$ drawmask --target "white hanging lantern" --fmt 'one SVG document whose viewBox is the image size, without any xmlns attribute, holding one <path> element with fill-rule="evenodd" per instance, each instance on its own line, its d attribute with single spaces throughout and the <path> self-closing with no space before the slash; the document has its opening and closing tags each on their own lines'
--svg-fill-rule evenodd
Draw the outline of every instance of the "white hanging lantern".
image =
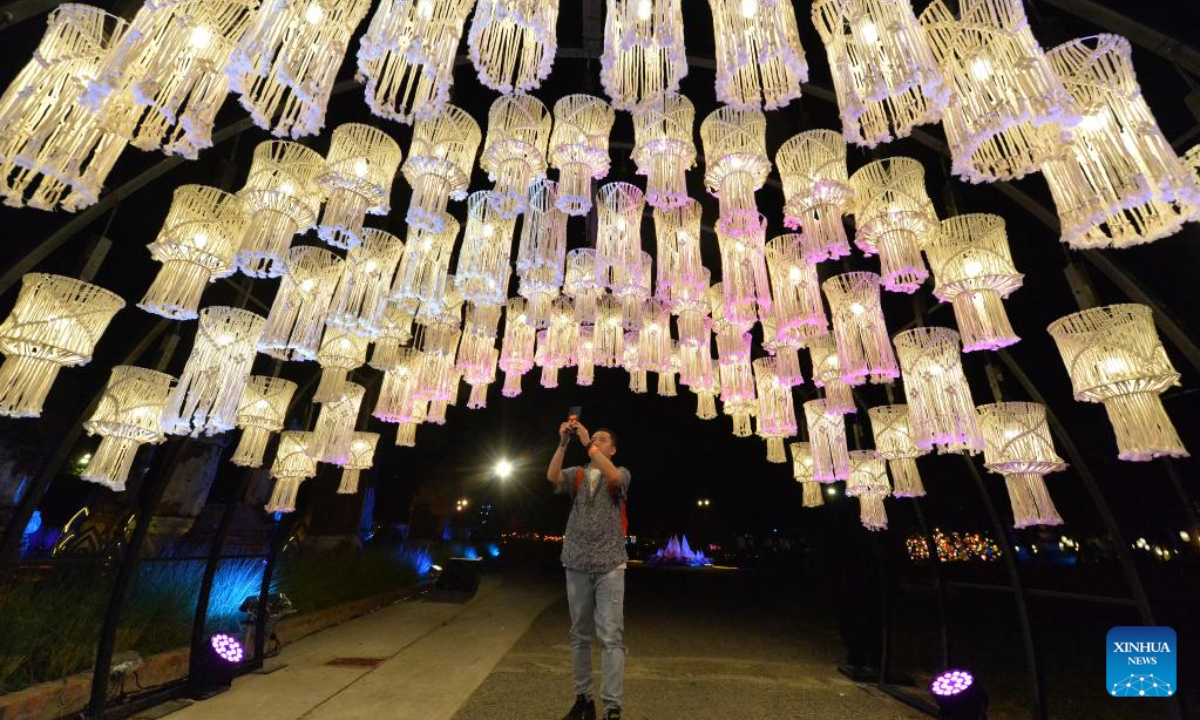
<svg viewBox="0 0 1200 720">
<path fill-rule="evenodd" d="M 780 108 L 801 95 L 801 84 L 808 81 L 808 65 L 800 40 L 792 3 L 779 0 L 708 0 L 713 15 L 716 67 L 716 96 L 719 102 L 742 108 L 763 107 L 768 110 Z"/>
<path fill-rule="evenodd" d="M 842 369 L 833 335 L 827 335 L 809 340 L 808 346 L 813 368 L 813 381 L 816 386 L 824 389 L 824 398 L 826 402 L 826 413 L 841 415 L 856 413 L 857 408 L 854 400 L 852 388 L 842 380 Z"/>
<path fill-rule="evenodd" d="M 803 255 L 811 264 L 850 255 L 850 248 L 842 218 L 853 211 L 853 190 L 848 179 L 846 139 L 833 130 L 817 129 L 797 134 L 784 143 L 778 151 L 775 158 L 784 192 L 784 224 L 788 229 L 803 230 L 799 235 Z"/>
<path fill-rule="evenodd" d="M 495 209 L 491 190 L 482 190 L 471 194 L 468 200 L 468 217 L 455 271 L 455 284 L 465 301 L 483 305 L 501 306 L 506 301 L 511 270 L 510 261 L 515 220 L 503 216 Z"/>
<path fill-rule="evenodd" d="M 410 226 L 428 232 L 441 233 L 451 219 L 447 212 L 448 199 L 462 200 L 466 198 L 471 171 L 481 140 L 481 132 L 477 123 L 466 111 L 447 103 L 436 115 L 418 119 L 415 123 L 408 157 L 402 168 L 405 177 L 412 188 L 412 195 L 406 219 Z"/>
<path fill-rule="evenodd" d="M 828 413 L 825 400 L 817 399 L 806 402 L 803 406 L 810 443 L 811 456 L 813 461 L 813 480 L 820 483 L 828 483 L 848 479 L 850 474 L 850 459 L 848 453 L 844 416 Z"/>
<path fill-rule="evenodd" d="M 741 237 L 765 232 L 765 220 L 757 209 L 754 194 L 766 181 L 771 169 L 771 162 L 766 150 L 766 118 L 760 110 L 753 108 L 742 110 L 726 105 L 710 113 L 701 124 L 700 131 L 704 150 L 706 169 L 704 180 L 708 192 L 719 199 L 719 216 L 716 226 L 718 231 L 732 237 Z M 743 0 L 750 3 L 758 0 Z"/>
<path fill-rule="evenodd" d="M 892 493 L 894 497 L 922 497 L 926 494 L 915 459 L 930 452 L 915 445 L 909 419 L 909 410 L 907 404 L 880 406 L 869 408 L 868 413 L 878 455 L 887 461 L 894 485 Z"/>
<path fill-rule="evenodd" d="M 436 115 L 446 106 L 453 79 L 453 69 L 466 18 L 475 4 L 473 0 L 381 0 L 361 40 L 357 56 L 358 66 L 357 79 L 366 85 L 366 101 L 373 114 L 407 124 Z"/>
<path fill-rule="evenodd" d="M 671 311 L 679 317 L 679 333 L 681 342 L 694 345 L 707 329 L 702 327 L 703 316 L 708 312 L 707 294 L 710 281 L 710 272 L 703 266 L 700 246 L 701 206 L 695 200 L 687 199 L 685 203 L 676 207 L 656 208 L 653 213 L 658 261 L 656 284 L 657 295 L 669 304 Z"/>
<path fill-rule="evenodd" d="M 1103 403 L 1116 436 L 1120 459 L 1130 461 L 1147 461 L 1160 457 L 1188 457 L 1187 452 L 1163 406 L 1159 395 L 1170 387 L 1179 385 L 1179 376 L 1165 352 L 1154 325 L 1151 308 L 1136 304 L 1120 304 L 1089 309 L 1063 317 L 1051 324 L 1048 330 L 1055 341 L 1071 379 L 1076 401 Z"/>
<path fill-rule="evenodd" d="M 294 382 L 276 377 L 251 375 L 240 399 L 236 416 L 236 423 L 243 433 L 231 459 L 232 464 L 242 467 L 257 468 L 262 466 L 266 447 L 272 434 L 282 430 L 288 409 L 297 388 Z"/>
<path fill-rule="evenodd" d="M 506 373 L 502 394 L 506 397 L 515 397 L 521 393 L 521 377 L 534 366 L 535 339 L 536 329 L 528 320 L 526 313 L 527 302 L 521 298 L 510 298 L 506 304 L 505 315 L 505 328 L 499 361 L 499 367 Z"/>
<path fill-rule="evenodd" d="M 879 254 L 883 287 L 893 292 L 914 293 L 924 282 L 929 274 L 921 257 L 921 249 L 938 231 L 938 219 L 925 188 L 924 168 L 918 161 L 904 157 L 894 157 L 872 162 L 856 171 L 850 180 L 855 196 L 855 212 L 857 228 L 855 243 L 866 256 Z"/>
<path fill-rule="evenodd" d="M 784 440 L 795 435 L 797 431 L 797 423 L 792 396 L 791 388 L 777 376 L 775 358 L 765 357 L 753 361 L 758 403 L 757 414 L 757 433 L 766 439 L 768 451 L 767 456 L 768 462 L 783 463 L 787 460 L 784 450 Z"/>
<path fill-rule="evenodd" d="M 450 218 L 441 232 L 423 231 L 410 225 L 402 257 L 396 272 L 391 292 L 392 299 L 403 302 L 415 314 L 417 305 L 440 303 L 445 293 L 448 281 L 450 259 L 460 227 L 456 220 Z"/>
<path fill-rule="evenodd" d="M 373 458 L 379 438 L 379 433 L 371 432 L 355 432 L 352 437 L 349 455 L 344 465 L 337 494 L 355 494 L 358 489 L 360 471 L 370 469 L 373 464 Z"/>
<path fill-rule="evenodd" d="M 959 334 L 952 329 L 937 327 L 917 327 L 895 335 L 894 340 L 901 367 L 914 442 L 920 448 L 936 448 L 939 453 L 978 453 L 985 446 L 970 388 L 962 370 Z"/>
<path fill-rule="evenodd" d="M 942 120 L 952 158 L 952 174 L 973 183 L 1014 180 L 1040 169 L 1046 161 L 1065 156 L 1069 139 L 1063 129 L 1077 124 L 1080 119 L 1069 94 L 1051 67 L 1032 30 L 1021 0 L 967 0 L 959 4 L 960 14 L 956 19 L 942 0 L 935 0 L 919 15 L 931 47 L 952 90 L 950 101 L 943 113 Z"/>
<path fill-rule="evenodd" d="M 558 296 L 561 288 L 577 300 L 573 290 L 579 290 L 585 297 L 581 300 L 589 305 L 582 313 L 576 307 L 577 321 L 582 322 L 594 322 L 595 295 L 578 286 L 579 277 L 574 278 L 576 288 L 564 288 L 566 253 L 567 216 L 556 207 L 557 183 L 543 178 L 530 186 L 530 196 L 521 229 L 516 264 L 519 277 L 518 294 L 528 300 L 531 308 L 530 314 L 537 320 L 545 317 L 550 303 Z M 595 287 L 595 274 L 593 270 L 587 279 Z M 586 252 L 581 249 L 574 253 Z"/>
<path fill-rule="evenodd" d="M 630 111 L 647 99 L 678 91 L 680 81 L 687 73 L 687 62 L 680 0 L 607 0 L 603 52 L 601 56 L 601 83 L 615 108 Z"/>
<path fill-rule="evenodd" d="M 320 133 L 324 126 L 326 108 L 352 35 L 370 8 L 370 0 L 286 0 L 263 3 L 232 53 L 228 70 L 232 90 L 240 96 L 240 102 L 256 125 L 276 135 L 297 138 Z"/>
<path fill-rule="evenodd" d="M 114 367 L 94 413 L 83 425 L 89 435 L 100 435 L 103 439 L 81 475 L 82 479 L 103 485 L 116 492 L 123 491 L 138 448 L 142 445 L 161 443 L 165 438 L 159 423 L 159 418 L 175 378 L 167 374 L 139 367 L 120 365 Z"/>
<path fill-rule="evenodd" d="M 211 306 L 201 310 L 193 347 L 184 369 L 162 412 L 161 425 L 165 432 L 172 435 L 216 435 L 234 428 L 241 398 L 248 382 L 259 342 L 266 322 L 263 317 L 242 309 L 220 306 Z"/>
<path fill-rule="evenodd" d="M 615 118 L 614 110 L 600 98 L 583 94 L 571 94 L 558 99 L 553 108 L 554 124 L 549 143 L 549 164 L 559 170 L 559 183 L 558 208 L 567 215 L 578 216 L 586 215 L 592 207 L 591 181 L 605 178 L 610 168 L 609 149 L 609 137 Z"/>
<path fill-rule="evenodd" d="M 251 277 L 279 277 L 283 272 L 283 266 L 293 236 L 304 232 L 316 222 L 324 193 L 316 181 L 326 166 L 319 153 L 291 141 L 265 141 L 255 148 L 248 178 L 242 189 L 237 194 L 250 218 L 236 256 L 239 271 Z"/>
<path fill-rule="evenodd" d="M 234 258 L 249 219 L 237 197 L 216 188 L 199 185 L 182 185 L 174 191 L 171 206 L 155 241 L 149 245 L 152 257 L 164 265 L 137 306 L 151 313 L 175 320 L 195 319 L 198 315 L 200 299 L 206 286 L 215 279 L 230 276 L 235 270 Z"/>
<path fill-rule="evenodd" d="M 978 407 L 986 444 L 984 450 L 985 467 L 990 471 L 1004 476 L 1014 517 L 1014 528 L 1063 525 L 1063 521 L 1052 501 L 1045 484 L 1044 475 L 1065 469 L 1068 465 L 1056 454 L 1048 425 L 1044 406 L 1036 403 L 1018 402 L 999 402 Z"/>
<path fill-rule="evenodd" d="M 819 0 L 812 7 L 812 18 L 825 46 L 846 140 L 869 147 L 908 136 L 916 126 L 938 121 L 949 99 L 949 89 L 909 0 Z"/>
<path fill-rule="evenodd" d="M 612 295 L 605 294 L 598 300 L 596 323 L 594 333 L 594 342 L 596 347 L 595 364 L 601 367 L 611 368 L 620 367 L 624 356 L 624 327 L 622 321 L 622 306 L 620 301 Z"/>
<path fill-rule="evenodd" d="M 327 325 L 318 351 L 315 357 L 321 368 L 320 380 L 313 396 L 313 402 L 320 403 L 331 402 L 344 396 L 346 379 L 349 372 L 360 367 L 366 362 L 368 339 L 331 325 Z"/>
<path fill-rule="evenodd" d="M 385 360 L 373 355 L 371 363 L 372 367 L 384 371 L 378 398 L 372 415 L 384 423 L 402 423 L 412 421 L 414 416 L 415 392 L 421 364 L 421 353 L 413 347 L 399 348 Z"/>
<path fill-rule="evenodd" d="M 766 244 L 766 258 L 771 280 L 771 304 L 777 344 L 784 347 L 797 348 L 805 344 L 815 333 L 828 330 L 828 322 L 825 315 L 816 268 L 804 255 L 803 238 L 802 234 L 786 234 L 774 238 Z"/>
<path fill-rule="evenodd" d="M 297 493 L 301 482 L 315 476 L 317 468 L 316 462 L 307 451 L 314 441 L 314 434 L 310 432 L 289 430 L 281 433 L 279 445 L 271 469 L 270 474 L 276 481 L 270 498 L 264 508 L 267 513 L 294 513 Z"/>
<path fill-rule="evenodd" d="M 557 48 L 556 31 L 559 9 L 559 0 L 478 0 L 467 41 L 469 56 L 483 85 L 505 94 L 527 91 L 538 87 L 551 71 Z"/>
<path fill-rule="evenodd" d="M 343 393 L 340 398 L 321 404 L 320 409 L 313 432 L 313 439 L 306 449 L 308 455 L 318 461 L 342 466 L 348 461 L 355 426 L 366 389 L 361 385 L 346 381 L 343 386 Z"/>
<path fill-rule="evenodd" d="M 217 0 L 210 2 L 146 2 L 136 13 L 124 38 L 109 50 L 81 101 L 98 114 L 102 126 L 129 140 L 134 146 L 147 151 L 159 150 L 195 160 L 199 151 L 211 147 L 216 114 L 225 100 L 231 82 L 226 72 L 234 46 L 254 18 L 257 0 Z"/>
<path fill-rule="evenodd" d="M 821 484 L 813 480 L 813 462 L 809 442 L 794 442 L 789 445 L 791 451 L 793 472 L 794 479 L 802 486 L 802 504 L 804 508 L 821 507 L 824 503 Z"/>
<path fill-rule="evenodd" d="M 263 353 L 281 360 L 311 360 L 315 358 L 332 299 L 343 270 L 343 261 L 331 252 L 316 246 L 300 246 L 290 250 L 287 255 L 284 274 L 267 317 L 259 347 Z"/>
<path fill-rule="evenodd" d="M 1021 287 L 1023 275 L 1016 271 L 1011 257 L 1003 218 L 989 214 L 967 214 L 945 219 L 941 224 L 941 230 L 926 242 L 925 251 L 935 278 L 934 294 L 939 300 L 952 303 L 957 326 L 963 337 L 964 352 L 1000 349 L 1014 344 L 1020 340 L 1011 326 L 1002 300 Z"/>
<path fill-rule="evenodd" d="M 637 165 L 638 174 L 646 176 L 646 198 L 648 203 L 657 210 L 683 206 L 693 202 L 688 196 L 686 172 L 695 166 L 697 153 L 693 139 L 695 111 L 691 101 L 684 96 L 674 92 L 650 95 L 632 109 L 635 134 L 635 144 L 630 157 Z M 647 3 L 655 0 L 635 0 L 640 3 Z"/>
<path fill-rule="evenodd" d="M 317 230 L 322 240 L 331 245 L 341 248 L 353 248 L 361 242 L 364 232 L 363 223 L 366 215 L 387 215 L 391 212 L 390 201 L 392 183 L 402 158 L 400 146 L 387 134 L 371 126 L 357 123 L 347 123 L 334 128 L 325 168 L 316 180 L 328 197 Z"/>
<path fill-rule="evenodd" d="M 745 330 L 751 329 L 759 317 L 769 317 L 772 309 L 766 257 L 765 236 L 765 217 L 755 233 L 739 237 L 729 236 L 718 229 L 717 236 L 720 253 L 722 282 L 718 284 L 722 289 L 723 311 L 725 319 Z"/>
<path fill-rule="evenodd" d="M 639 284 L 637 280 L 642 267 L 641 221 L 645 203 L 643 193 L 636 186 L 622 182 L 613 182 L 602 186 L 597 194 L 598 208 L 596 251 L 597 281 L 619 297 L 629 290 L 631 285 Z"/>
<path fill-rule="evenodd" d="M 860 506 L 860 520 L 864 528 L 872 531 L 887 530 L 887 516 L 883 501 L 891 492 L 885 463 L 872 451 L 855 450 L 849 452 L 850 460 L 850 473 L 846 485 L 846 495 L 858 498 Z"/>
<path fill-rule="evenodd" d="M 44 402 L 61 368 L 81 366 L 89 363 L 96 344 L 107 328 L 112 318 L 126 304 L 118 295 L 102 288 L 73 278 L 42 273 L 27 273 L 22 278 L 21 289 L 13 309 L 0 326 L 0 351 L 6 356 L 0 367 L 0 417 L 40 417 Z"/>
<path fill-rule="evenodd" d="M 1106 34 L 1075 40 L 1056 47 L 1047 54 L 1051 66 L 1067 88 L 1083 119 L 1073 130 L 1073 141 L 1066 156 L 1048 161 L 1042 169 L 1057 207 L 1063 240 L 1074 248 L 1123 248 L 1154 241 L 1177 233 L 1184 222 L 1200 220 L 1200 187 L 1163 134 L 1141 91 L 1133 66 L 1129 41 L 1119 36 Z"/>
<path fill-rule="evenodd" d="M 389 233 L 373 228 L 365 228 L 361 234 L 361 242 L 349 250 L 332 297 L 327 322 L 331 325 L 368 338 L 376 337 L 380 332 L 389 298 L 393 276 L 404 249 L 404 243 Z"/>
<path fill-rule="evenodd" d="M 644 370 L 660 373 L 670 373 L 672 368 L 671 360 L 672 344 L 670 329 L 670 308 L 660 300 L 650 299 L 644 303 L 641 326 L 638 331 L 639 363 Z"/>
<path fill-rule="evenodd" d="M 831 309 L 833 333 L 836 343 L 842 381 L 850 385 L 860 385 L 868 380 L 878 384 L 889 383 L 901 374 L 889 337 L 880 302 L 880 276 L 867 272 L 850 272 L 828 278 L 822 285 Z"/>
<path fill-rule="evenodd" d="M 479 163 L 494 184 L 491 200 L 495 210 L 502 218 L 513 218 L 524 212 L 532 185 L 545 177 L 547 165 L 547 152 L 551 129 L 551 116 L 543 103 L 528 94 L 501 95 L 494 101 L 488 113 L 487 134 Z"/>
<path fill-rule="evenodd" d="M 98 8 L 68 2 L 53 9 L 48 16 L 47 29 L 30 62 L 21 69 L 0 98 L 0 195 L 8 206 L 73 211 L 95 204 L 107 177 L 127 143 L 125 138 L 104 128 L 97 117 L 78 100 L 89 78 L 97 77 L 104 55 L 123 43 L 128 27 L 125 21 Z"/>
<path fill-rule="evenodd" d="M 597 317 L 598 302 L 604 294 L 604 287 L 599 284 L 595 248 L 579 248 L 567 252 L 566 268 L 562 289 L 563 294 L 574 299 L 577 320 L 582 324 L 599 324 Z M 536 318 L 544 316 L 544 311 L 538 312 L 531 311 L 531 315 Z M 546 303 L 554 298 L 550 295 Z M 565 233 L 565 214 L 563 216 Z"/>
</svg>

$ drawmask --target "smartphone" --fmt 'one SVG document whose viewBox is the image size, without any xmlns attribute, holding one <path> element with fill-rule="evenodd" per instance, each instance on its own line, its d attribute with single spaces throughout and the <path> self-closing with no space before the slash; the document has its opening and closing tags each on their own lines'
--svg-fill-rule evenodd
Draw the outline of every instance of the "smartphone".
<svg viewBox="0 0 1200 720">
<path fill-rule="evenodd" d="M 582 410 L 582 406 L 573 406 L 569 409 L 568 416 L 568 422 L 578 422 L 580 418 Z"/>
</svg>

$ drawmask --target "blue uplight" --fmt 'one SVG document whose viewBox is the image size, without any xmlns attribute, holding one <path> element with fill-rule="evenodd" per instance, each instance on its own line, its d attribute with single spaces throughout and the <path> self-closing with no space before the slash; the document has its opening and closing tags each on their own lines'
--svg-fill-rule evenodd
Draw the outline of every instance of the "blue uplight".
<svg viewBox="0 0 1200 720">
<path fill-rule="evenodd" d="M 490 557 L 495 558 L 500 556 L 500 550 L 497 544 L 493 543 L 489 543 L 487 547 L 487 552 Z"/>
<path fill-rule="evenodd" d="M 30 536 L 37 532 L 42 527 L 42 516 L 40 511 L 35 509 L 23 531 L 23 535 L 26 537 Z"/>
<path fill-rule="evenodd" d="M 475 560 L 479 559 L 479 555 L 477 550 L 472 546 L 466 546 L 463 552 L 462 556 L 467 559 L 471 560 Z"/>
</svg>

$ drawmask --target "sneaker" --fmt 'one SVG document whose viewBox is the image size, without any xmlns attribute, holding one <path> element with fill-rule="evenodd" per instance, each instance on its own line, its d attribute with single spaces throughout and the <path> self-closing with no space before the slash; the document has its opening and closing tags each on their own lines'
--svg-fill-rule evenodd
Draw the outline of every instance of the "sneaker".
<svg viewBox="0 0 1200 720">
<path fill-rule="evenodd" d="M 606 712 L 603 720 L 621 720 L 621 708 L 617 707 L 610 707 Z"/>
<path fill-rule="evenodd" d="M 585 695 L 577 695 L 575 703 L 568 713 L 564 716 L 562 720 L 596 720 L 596 710 L 594 702 L 591 698 Z M 617 717 L 619 718 L 619 711 Z"/>
</svg>

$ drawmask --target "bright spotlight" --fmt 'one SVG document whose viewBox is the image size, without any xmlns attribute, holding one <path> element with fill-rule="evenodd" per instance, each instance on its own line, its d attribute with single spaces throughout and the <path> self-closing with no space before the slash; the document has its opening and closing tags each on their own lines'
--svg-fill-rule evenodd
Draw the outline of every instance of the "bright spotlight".
<svg viewBox="0 0 1200 720">
<path fill-rule="evenodd" d="M 836 495 L 837 491 L 835 487 L 830 486 L 826 488 L 826 494 L 831 497 Z"/>
<path fill-rule="evenodd" d="M 498 477 L 502 479 L 507 479 L 512 474 L 513 468 L 512 464 L 507 460 L 500 460 L 495 467 L 495 472 Z"/>
<path fill-rule="evenodd" d="M 950 669 L 936 675 L 930 685 L 930 691 L 939 706 L 939 717 L 945 720 L 986 720 L 988 705 L 987 695 L 971 672 L 959 669 Z"/>
</svg>

